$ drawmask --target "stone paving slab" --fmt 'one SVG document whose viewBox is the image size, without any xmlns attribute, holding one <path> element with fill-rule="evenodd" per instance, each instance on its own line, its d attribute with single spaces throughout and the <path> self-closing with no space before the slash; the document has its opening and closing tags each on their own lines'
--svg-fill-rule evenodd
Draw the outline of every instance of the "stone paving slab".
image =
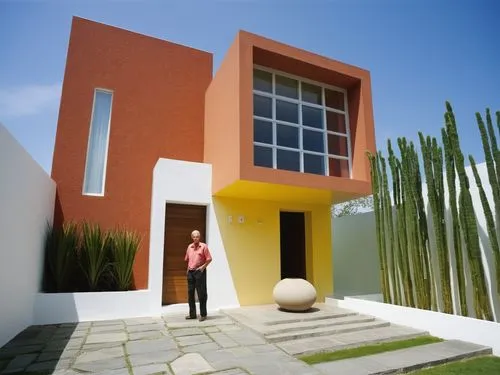
<svg viewBox="0 0 500 375">
<path fill-rule="evenodd" d="M 171 363 L 171 367 L 175 375 L 190 375 L 200 373 L 212 372 L 214 369 L 200 354 L 196 353 L 188 353 L 177 359 Z"/>
<path fill-rule="evenodd" d="M 0 373 L 22 374 L 29 370 L 58 375 L 75 375 L 83 373 L 106 375 L 145 375 L 155 374 L 178 375 L 195 375 L 201 371 L 208 375 L 317 375 L 325 374 L 319 367 L 309 365 L 288 354 L 277 345 L 267 341 L 263 335 L 225 315 L 217 314 L 202 322 L 184 319 L 184 315 L 177 314 L 160 317 L 43 326 L 29 327 L 0 350 Z M 307 341 L 296 340 L 294 350 L 308 350 L 315 345 L 338 348 L 366 343 L 366 340 L 380 340 L 381 334 L 374 330 L 322 337 Z M 458 341 L 441 348 L 439 352 L 445 358 L 462 355 L 464 350 L 471 349 Z M 350 366 L 358 369 L 376 369 L 380 363 L 373 361 L 365 364 L 343 364 L 346 368 Z M 427 357 L 426 351 L 411 354 L 413 359 L 424 361 Z M 394 327 L 393 334 L 403 335 L 409 331 L 403 327 Z M 386 362 L 398 366 L 404 366 L 402 362 L 389 358 Z M 317 319 L 326 319 L 324 314 L 316 314 Z M 276 315 L 272 313 L 267 316 L 274 320 Z M 337 309 L 338 314 L 347 314 Z M 252 309 L 253 315 L 258 309 Z"/>
<path fill-rule="evenodd" d="M 179 328 L 199 327 L 201 328 L 213 326 L 230 325 L 234 325 L 234 321 L 227 316 L 219 314 L 213 315 L 209 315 L 205 321 L 201 322 L 194 320 L 186 320 L 185 315 L 177 314 L 167 314 L 163 316 L 163 318 L 167 327 L 172 329 Z"/>
<path fill-rule="evenodd" d="M 137 354 L 129 355 L 128 359 L 133 368 L 150 364 L 165 364 L 174 360 L 183 354 L 177 349 L 172 349 L 174 350 L 162 351 L 161 350 L 157 351 Z"/>
<path fill-rule="evenodd" d="M 146 375 L 159 374 L 157 373 L 171 375 L 172 373 L 166 364 L 153 364 L 151 365 L 147 365 L 135 367 L 133 369 L 133 374 L 136 375 Z"/>
<path fill-rule="evenodd" d="M 390 374 L 398 372 L 404 372 L 416 370 L 424 367 L 437 365 L 458 360 L 491 353 L 491 349 L 478 345 L 452 340 L 388 352 L 362 357 L 322 363 L 313 366 L 321 371 L 326 375 L 375 375 Z"/>
</svg>

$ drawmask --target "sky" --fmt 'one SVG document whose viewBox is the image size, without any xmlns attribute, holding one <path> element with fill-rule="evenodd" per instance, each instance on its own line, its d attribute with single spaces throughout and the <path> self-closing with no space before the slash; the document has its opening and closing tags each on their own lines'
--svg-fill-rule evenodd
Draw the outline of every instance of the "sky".
<svg viewBox="0 0 500 375">
<path fill-rule="evenodd" d="M 440 137 L 446 101 L 450 101 L 454 109 L 464 153 L 473 155 L 478 162 L 484 160 L 475 114 L 489 108 L 493 111 L 500 110 L 500 32 L 498 28 L 500 2 L 493 0 L 433 0 L 359 0 L 333 1 L 303 0 L 229 0 L 219 1 L 73 0 L 0 0 L 0 121 L 43 168 L 50 174 L 64 70 L 72 17 L 78 16 L 214 53 L 214 68 L 215 72 L 237 33 L 241 29 L 369 70 L 371 75 L 377 146 L 385 153 L 388 137 L 394 141 L 403 136 L 418 142 L 418 130 L 427 135 Z"/>
</svg>

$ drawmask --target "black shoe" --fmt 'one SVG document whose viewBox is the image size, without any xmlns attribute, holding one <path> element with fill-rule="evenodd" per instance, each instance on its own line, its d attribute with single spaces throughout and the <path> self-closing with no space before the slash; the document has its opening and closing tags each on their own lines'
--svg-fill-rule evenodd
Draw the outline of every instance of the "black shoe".
<svg viewBox="0 0 500 375">
<path fill-rule="evenodd" d="M 208 318 L 205 316 L 200 316 L 199 321 L 201 322 L 206 320 Z"/>
<path fill-rule="evenodd" d="M 187 320 L 194 319 L 198 318 L 195 316 L 191 316 L 189 315 L 184 318 Z"/>
</svg>

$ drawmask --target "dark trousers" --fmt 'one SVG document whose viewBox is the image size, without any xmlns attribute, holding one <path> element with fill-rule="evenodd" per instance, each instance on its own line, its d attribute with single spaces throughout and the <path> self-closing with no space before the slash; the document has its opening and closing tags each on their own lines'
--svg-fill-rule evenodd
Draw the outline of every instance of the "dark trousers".
<svg viewBox="0 0 500 375">
<path fill-rule="evenodd" d="M 196 317 L 195 292 L 195 288 L 197 293 L 200 306 L 200 315 L 203 317 L 207 316 L 207 312 L 206 305 L 208 296 L 207 295 L 206 269 L 203 271 L 189 270 L 187 275 L 188 289 L 189 316 Z"/>
</svg>

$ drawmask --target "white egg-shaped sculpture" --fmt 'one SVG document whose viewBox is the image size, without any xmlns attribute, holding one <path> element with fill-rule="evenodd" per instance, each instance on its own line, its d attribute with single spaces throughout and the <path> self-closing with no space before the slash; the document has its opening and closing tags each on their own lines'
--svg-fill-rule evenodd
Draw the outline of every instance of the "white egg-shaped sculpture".
<svg viewBox="0 0 500 375">
<path fill-rule="evenodd" d="M 282 309 L 292 311 L 304 311 L 309 310 L 316 301 L 317 295 L 316 290 L 313 285 L 306 280 L 299 278 L 285 278 L 278 282 L 273 289 L 273 297 L 277 305 Z"/>
</svg>

